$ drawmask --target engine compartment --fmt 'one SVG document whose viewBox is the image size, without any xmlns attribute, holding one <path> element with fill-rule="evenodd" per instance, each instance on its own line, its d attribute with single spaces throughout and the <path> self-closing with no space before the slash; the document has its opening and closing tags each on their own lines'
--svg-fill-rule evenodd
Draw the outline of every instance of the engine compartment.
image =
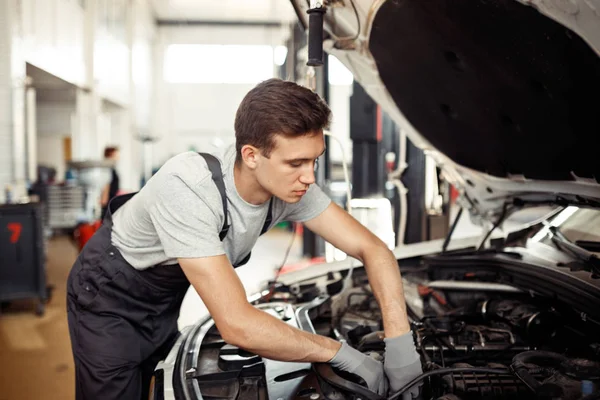
<svg viewBox="0 0 600 400">
<path fill-rule="evenodd" d="M 417 349 L 421 356 L 424 374 L 419 381 L 422 399 L 451 400 L 492 399 L 527 399 L 538 398 L 572 400 L 597 398 L 600 388 L 600 336 L 596 322 L 579 311 L 556 300 L 500 282 L 507 281 L 500 275 L 454 267 L 447 269 L 416 269 L 403 272 L 404 287 L 409 317 Z M 332 368 L 329 364 L 285 363 L 265 359 L 228 345 L 221 338 L 214 324 L 208 323 L 201 328 L 202 335 L 196 337 L 197 356 L 185 365 L 188 382 L 193 382 L 206 399 L 295 399 L 328 400 L 356 399 L 380 400 L 384 398 L 367 389 L 359 377 Z M 381 361 L 386 357 L 382 316 L 363 269 L 356 269 L 351 276 L 335 274 L 289 286 L 279 284 L 270 295 L 257 301 L 254 305 L 296 327 L 346 342 L 360 351 Z M 388 399 L 402 398 L 399 394 L 388 393 Z"/>
<path fill-rule="evenodd" d="M 504 292 L 501 287 L 486 283 L 476 292 L 477 284 L 468 289 L 437 290 L 420 282 L 414 285 L 419 298 L 413 299 L 407 298 L 417 348 L 421 355 L 424 372 L 459 368 L 464 371 L 434 376 L 424 382 L 423 399 L 520 399 L 543 398 L 578 399 L 598 385 L 600 377 L 600 365 L 598 361 L 597 344 L 591 343 L 580 323 L 575 323 L 559 309 L 523 293 Z M 381 315 L 374 297 L 366 285 L 355 289 L 345 298 L 345 304 L 335 320 L 333 330 L 338 339 L 346 341 L 360 351 L 373 354 L 380 360 L 384 359 L 385 347 Z M 478 368 L 507 370 L 503 375 L 478 372 Z"/>
</svg>

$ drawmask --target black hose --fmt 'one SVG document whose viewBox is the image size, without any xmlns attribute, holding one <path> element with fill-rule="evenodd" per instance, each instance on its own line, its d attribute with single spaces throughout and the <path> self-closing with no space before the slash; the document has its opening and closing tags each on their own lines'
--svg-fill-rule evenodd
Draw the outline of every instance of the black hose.
<svg viewBox="0 0 600 400">
<path fill-rule="evenodd" d="M 510 374 L 510 370 L 506 369 L 478 368 L 446 368 L 427 372 L 415 378 L 401 388 L 394 394 L 387 398 L 387 400 L 394 400 L 403 394 L 409 389 L 416 384 L 431 376 L 438 375 L 443 375 L 453 373 L 470 373 L 493 374 L 503 375 L 506 374 Z"/>
<path fill-rule="evenodd" d="M 540 367 L 559 367 L 566 359 L 566 357 L 556 353 L 544 351 L 528 351 L 516 355 L 513 359 L 510 368 L 519 379 L 533 392 L 538 395 L 547 395 L 553 397 L 562 393 L 562 389 L 556 385 L 548 384 L 542 384 L 534 378 L 526 364 L 534 364 Z"/>
<path fill-rule="evenodd" d="M 528 363 L 535 364 L 535 365 L 548 367 L 549 366 L 555 366 L 557 367 L 568 359 L 565 356 L 552 352 L 537 350 L 534 351 L 529 351 L 520 353 L 513 357 L 512 364 L 519 363 L 519 362 L 524 364 Z"/>
<path fill-rule="evenodd" d="M 503 207 L 502 212 L 498 219 L 491 229 L 489 230 L 482 241 L 477 249 L 477 251 L 481 251 L 484 247 L 485 243 L 493 232 L 504 220 L 507 215 L 508 203 L 504 203 Z"/>
<path fill-rule="evenodd" d="M 461 217 L 463 212 L 463 208 L 461 207 L 458 212 L 447 235 L 444 241 L 442 248 L 442 253 L 445 253 L 449 244 L 450 241 L 453 233 Z"/>
</svg>

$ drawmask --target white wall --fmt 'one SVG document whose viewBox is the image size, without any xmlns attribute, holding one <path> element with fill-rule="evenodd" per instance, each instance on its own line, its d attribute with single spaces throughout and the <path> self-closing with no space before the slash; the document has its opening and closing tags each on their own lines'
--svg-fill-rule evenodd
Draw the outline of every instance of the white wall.
<svg viewBox="0 0 600 400">
<path fill-rule="evenodd" d="M 1 0 L 0 5 L 0 168 L 0 203 L 3 199 L 5 183 L 15 183 L 25 188 L 26 155 L 24 127 L 25 64 L 29 63 L 77 87 L 73 118 L 64 119 L 67 111 L 58 106 L 53 110 L 42 106 L 36 119 L 40 137 L 56 151 L 39 159 L 59 161 L 57 142 L 53 135 L 71 135 L 73 144 L 72 153 L 74 159 L 100 159 L 105 144 L 116 144 L 121 148 L 122 160 L 118 166 L 124 189 L 138 190 L 142 169 L 140 153 L 141 146 L 135 137 L 142 131 L 149 131 L 152 117 L 153 86 L 152 71 L 155 25 L 154 17 L 147 0 L 88 0 L 84 2 L 77 0 Z M 111 107 L 104 107 L 105 100 L 111 101 Z M 65 127 L 65 119 L 70 125 Z"/>
<path fill-rule="evenodd" d="M 330 128 L 331 133 L 341 140 L 342 146 L 336 141 L 331 140 L 329 148 L 330 156 L 331 161 L 341 163 L 343 158 L 342 150 L 345 154 L 346 162 L 351 164 L 352 156 L 352 142 L 350 139 L 350 107 L 349 103 L 352 92 L 352 85 L 330 85 L 329 101 L 329 105 L 332 112 L 332 120 Z"/>
<path fill-rule="evenodd" d="M 64 178 L 66 170 L 64 162 L 64 156 L 65 158 L 63 143 L 64 137 L 60 136 L 45 136 L 37 138 L 37 156 L 38 164 L 55 168 L 56 170 L 56 181 L 59 182 L 64 181 Z"/>
<path fill-rule="evenodd" d="M 0 202 L 4 200 L 4 191 L 5 187 L 12 179 L 13 173 L 12 136 L 12 70 L 11 66 L 12 56 L 12 35 L 10 29 L 13 17 L 12 4 L 6 0 L 0 3 L 0 56 L 0 93 Z"/>
<path fill-rule="evenodd" d="M 4 200 L 5 187 L 9 185 L 16 191 L 16 196 L 22 195 L 25 190 L 26 166 L 25 110 L 25 65 L 23 61 L 23 50 L 18 40 L 20 33 L 20 23 L 19 4 L 14 0 L 0 1 L 0 201 Z"/>
<path fill-rule="evenodd" d="M 159 122 L 163 133 L 160 140 L 155 147 L 154 156 L 155 162 L 162 163 L 169 157 L 182 152 L 194 149 L 198 151 L 212 151 L 217 150 L 219 144 L 225 145 L 234 142 L 234 121 L 237 107 L 245 95 L 255 85 L 251 84 L 163 84 L 162 95 L 158 100 L 161 120 Z"/>
<path fill-rule="evenodd" d="M 71 121 L 75 108 L 73 103 L 62 102 L 38 102 L 36 116 L 38 137 L 57 136 L 70 136 L 71 128 Z"/>
<path fill-rule="evenodd" d="M 283 25 L 282 27 L 254 26 L 215 26 L 208 25 L 204 26 L 160 26 L 158 30 L 161 44 L 166 45 L 173 43 L 182 44 L 224 44 L 239 45 L 252 44 L 259 45 L 264 44 L 273 46 L 282 44 L 289 35 L 289 27 Z"/>
<path fill-rule="evenodd" d="M 159 27 L 157 45 L 155 51 L 155 95 L 153 136 L 160 139 L 153 147 L 153 166 L 158 167 L 170 157 L 180 152 L 194 148 L 200 151 L 214 151 L 216 143 L 230 144 L 234 142 L 234 121 L 237 107 L 245 95 L 256 84 L 181 84 L 167 83 L 163 78 L 164 54 L 169 44 L 214 44 L 237 45 L 266 45 L 275 46 L 283 44 L 288 34 L 288 28 L 256 27 L 240 27 L 197 26 L 193 27 Z"/>
<path fill-rule="evenodd" d="M 84 85 L 89 78 L 86 74 L 84 51 L 84 30 L 85 14 L 78 1 L 68 0 L 21 0 L 19 20 L 22 28 L 21 32 L 24 55 L 26 61 L 68 82 L 78 85 Z M 90 1 L 86 3 L 94 3 Z"/>
<path fill-rule="evenodd" d="M 56 179 L 59 183 L 64 180 L 66 170 L 64 148 L 64 139 L 71 136 L 72 118 L 75 108 L 73 103 L 63 102 L 38 102 L 36 108 L 37 142 L 37 163 L 43 165 L 52 167 L 56 169 Z"/>
<path fill-rule="evenodd" d="M 134 102 L 134 123 L 138 130 L 149 131 L 151 125 L 151 121 L 153 94 L 153 81 L 152 77 L 154 68 L 153 46 L 156 35 L 156 28 L 154 18 L 150 8 L 146 2 L 142 1 L 136 1 L 133 6 L 132 36 L 131 57 L 131 69 L 133 92 L 132 94 Z"/>
</svg>

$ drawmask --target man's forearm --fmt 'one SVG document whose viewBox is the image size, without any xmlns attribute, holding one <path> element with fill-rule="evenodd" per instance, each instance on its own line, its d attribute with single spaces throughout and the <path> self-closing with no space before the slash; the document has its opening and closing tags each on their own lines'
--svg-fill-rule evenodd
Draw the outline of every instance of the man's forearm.
<svg viewBox="0 0 600 400">
<path fill-rule="evenodd" d="M 370 285 L 374 293 L 376 299 L 381 309 L 384 325 L 384 329 L 386 337 L 395 337 L 401 335 L 410 331 L 410 326 L 408 320 L 402 282 L 399 268 L 396 260 L 392 252 L 380 246 L 365 252 L 363 261 L 366 269 Z"/>
<path fill-rule="evenodd" d="M 324 336 L 312 334 L 293 327 L 282 321 L 264 312 L 250 306 L 244 316 L 232 324 L 231 332 L 225 340 L 248 351 L 274 360 L 283 361 L 310 362 L 327 362 L 335 356 L 341 345 L 339 342 Z"/>
</svg>

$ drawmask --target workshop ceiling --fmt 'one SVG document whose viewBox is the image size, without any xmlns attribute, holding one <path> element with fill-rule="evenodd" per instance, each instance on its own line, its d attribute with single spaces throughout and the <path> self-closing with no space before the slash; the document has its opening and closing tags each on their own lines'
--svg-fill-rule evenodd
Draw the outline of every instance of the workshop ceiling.
<svg viewBox="0 0 600 400">
<path fill-rule="evenodd" d="M 283 0 L 185 0 L 151 0 L 158 22 L 220 23 L 243 23 L 255 24 L 266 23 L 270 24 L 291 22 L 296 19 L 291 2 Z"/>
<path fill-rule="evenodd" d="M 28 77 L 30 78 L 29 85 L 36 90 L 36 98 L 38 102 L 69 102 L 74 103 L 76 96 L 76 87 L 72 84 L 65 81 L 47 72 L 28 63 L 26 66 L 26 72 Z"/>
</svg>

